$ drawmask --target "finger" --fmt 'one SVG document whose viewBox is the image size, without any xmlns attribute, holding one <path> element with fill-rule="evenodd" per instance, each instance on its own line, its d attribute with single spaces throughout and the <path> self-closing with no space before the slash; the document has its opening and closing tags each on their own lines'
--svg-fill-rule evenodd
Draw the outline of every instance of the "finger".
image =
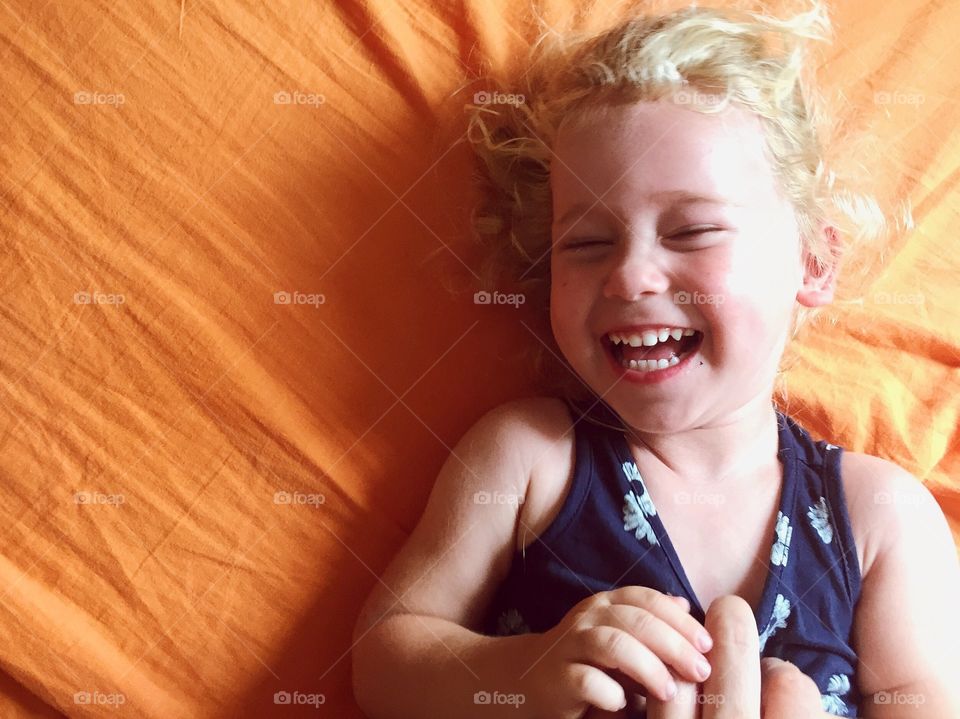
<svg viewBox="0 0 960 719">
<path fill-rule="evenodd" d="M 710 662 L 690 642 L 671 625 L 652 612 L 629 605 L 619 604 L 597 609 L 594 616 L 597 624 L 605 624 L 623 630 L 649 649 L 665 664 L 673 668 L 678 675 L 687 681 L 700 682 L 706 679 L 710 672 Z"/>
<path fill-rule="evenodd" d="M 813 716 L 822 716 L 822 707 L 819 689 L 814 681 L 793 664 L 774 658 L 766 658 L 761 661 L 761 711 L 763 717 L 771 719 L 808 719 Z"/>
<path fill-rule="evenodd" d="M 689 613 L 691 606 L 689 600 L 684 597 L 675 595 L 666 595 L 670 600 L 676 602 L 683 610 L 685 612 Z"/>
<path fill-rule="evenodd" d="M 623 688 L 600 669 L 582 664 L 572 663 L 569 669 L 570 675 L 565 678 L 564 685 L 577 687 L 577 696 L 578 700 L 587 702 L 593 706 L 606 711 L 617 712 L 626 706 L 626 696 Z"/>
<path fill-rule="evenodd" d="M 634 606 L 651 612 L 670 625 L 690 642 L 694 647 L 703 652 L 707 652 L 712 648 L 713 642 L 708 630 L 689 614 L 690 604 L 686 598 L 663 594 L 650 588 L 634 585 L 629 585 L 605 592 L 605 597 L 610 604 L 621 604 Z"/>
<path fill-rule="evenodd" d="M 678 693 L 673 699 L 665 702 L 655 697 L 649 698 L 647 704 L 647 719 L 697 719 L 699 710 L 697 691 L 699 687 L 694 683 L 677 679 Z"/>
<path fill-rule="evenodd" d="M 756 620 L 749 604 L 740 597 L 731 595 L 714 600 L 706 614 L 706 627 L 715 639 L 715 646 L 709 655 L 714 670 L 704 685 L 703 719 L 760 719 L 760 678 L 759 641 Z"/>
<path fill-rule="evenodd" d="M 664 699 L 672 697 L 671 687 L 675 684 L 670 673 L 660 658 L 643 643 L 624 630 L 607 625 L 597 625 L 583 631 L 577 635 L 576 646 L 573 657 L 574 661 L 620 671 L 647 689 L 648 695 L 654 694 Z"/>
</svg>

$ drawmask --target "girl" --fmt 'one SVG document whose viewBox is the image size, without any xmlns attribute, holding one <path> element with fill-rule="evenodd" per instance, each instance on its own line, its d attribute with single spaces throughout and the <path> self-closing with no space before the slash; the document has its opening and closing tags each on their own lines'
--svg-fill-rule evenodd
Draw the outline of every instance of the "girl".
<svg viewBox="0 0 960 719">
<path fill-rule="evenodd" d="M 357 697 L 371 716 L 582 717 L 593 708 L 643 717 L 644 696 L 670 704 L 682 688 L 709 680 L 712 638 L 702 627 L 715 600 L 737 596 L 753 611 L 759 655 L 788 661 L 818 685 L 823 715 L 876 718 L 960 716 L 958 685 L 960 574 L 951 536 L 937 503 L 916 479 L 892 463 L 817 440 L 772 401 L 786 344 L 815 309 L 832 301 L 840 260 L 852 240 L 881 237 L 885 219 L 871 197 L 849 192 L 825 166 L 820 137 L 823 121 L 804 51 L 804 39 L 826 38 L 830 23 L 820 3 L 789 20 L 694 7 L 653 17 L 635 17 L 599 34 L 540 39 L 523 90 L 511 104 L 474 106 L 470 127 L 487 171 L 490 204 L 478 224 L 496 243 L 489 267 L 526 282 L 527 302 L 547 312 L 555 345 L 547 348 L 575 381 L 555 396 L 516 401 L 491 411 L 463 437 L 444 466 L 420 523 L 366 604 L 357 625 L 354 665 Z M 722 705 L 724 696 L 700 688 L 699 706 Z"/>
</svg>

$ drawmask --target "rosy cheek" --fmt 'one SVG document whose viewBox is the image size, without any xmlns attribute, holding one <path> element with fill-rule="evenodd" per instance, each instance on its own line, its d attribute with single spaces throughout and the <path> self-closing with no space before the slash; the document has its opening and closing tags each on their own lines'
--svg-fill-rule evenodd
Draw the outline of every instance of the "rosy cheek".
<svg viewBox="0 0 960 719">
<path fill-rule="evenodd" d="M 754 253 L 742 251 L 743 252 L 731 252 L 722 257 L 717 257 L 711 269 L 710 274 L 716 286 L 725 288 L 726 291 L 733 295 L 749 294 L 759 281 L 763 281 L 762 260 Z"/>
</svg>

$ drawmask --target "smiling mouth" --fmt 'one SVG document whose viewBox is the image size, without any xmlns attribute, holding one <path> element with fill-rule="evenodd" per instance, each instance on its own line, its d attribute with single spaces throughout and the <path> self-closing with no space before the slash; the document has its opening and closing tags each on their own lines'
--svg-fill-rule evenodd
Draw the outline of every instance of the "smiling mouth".
<svg viewBox="0 0 960 719">
<path fill-rule="evenodd" d="M 697 330 L 676 328 L 663 328 L 658 331 L 649 331 L 634 333 L 608 333 L 602 337 L 602 343 L 618 365 L 626 369 L 643 372 L 662 370 L 677 364 L 698 349 L 703 339 L 703 333 Z"/>
</svg>

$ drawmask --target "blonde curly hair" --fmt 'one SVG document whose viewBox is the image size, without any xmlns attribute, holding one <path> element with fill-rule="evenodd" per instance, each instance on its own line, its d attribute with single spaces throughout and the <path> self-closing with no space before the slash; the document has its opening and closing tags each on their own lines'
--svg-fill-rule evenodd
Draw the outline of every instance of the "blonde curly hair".
<svg viewBox="0 0 960 719">
<path fill-rule="evenodd" d="M 524 74 L 517 83 L 499 82 L 495 94 L 479 92 L 465 108 L 468 115 L 467 137 L 479 159 L 477 179 L 481 198 L 472 215 L 473 228 L 487 252 L 480 273 L 484 290 L 512 286 L 525 294 L 527 304 L 548 319 L 552 213 L 550 164 L 560 125 L 603 111 L 607 107 L 644 101 L 680 101 L 695 112 L 718 113 L 732 103 L 759 115 L 775 177 L 795 209 L 802 245 L 813 262 L 825 267 L 846 264 L 854 246 L 878 243 L 894 228 L 872 193 L 852 191 L 853 182 L 827 166 L 826 153 L 839 129 L 816 82 L 815 68 L 808 59 L 809 41 L 831 41 L 832 27 L 825 5 L 819 0 L 810 0 L 804 9 L 786 20 L 736 7 L 714 8 L 691 6 L 658 13 L 631 16 L 600 32 L 574 31 L 559 34 L 547 26 L 532 45 Z M 869 135 L 848 134 L 836 141 L 857 162 L 871 155 Z M 537 375 L 544 378 L 557 368 L 543 353 L 544 348 L 562 363 L 557 346 L 553 343 L 536 348 Z M 582 395 L 582 387 L 568 383 L 561 372 L 554 388 L 567 395 Z M 817 312 L 797 307 L 792 336 Z M 862 166 L 847 173 L 861 188 L 871 173 Z M 835 228 L 839 242 L 828 243 L 819 229 L 823 222 Z M 907 207 L 902 226 L 913 226 Z"/>
</svg>

